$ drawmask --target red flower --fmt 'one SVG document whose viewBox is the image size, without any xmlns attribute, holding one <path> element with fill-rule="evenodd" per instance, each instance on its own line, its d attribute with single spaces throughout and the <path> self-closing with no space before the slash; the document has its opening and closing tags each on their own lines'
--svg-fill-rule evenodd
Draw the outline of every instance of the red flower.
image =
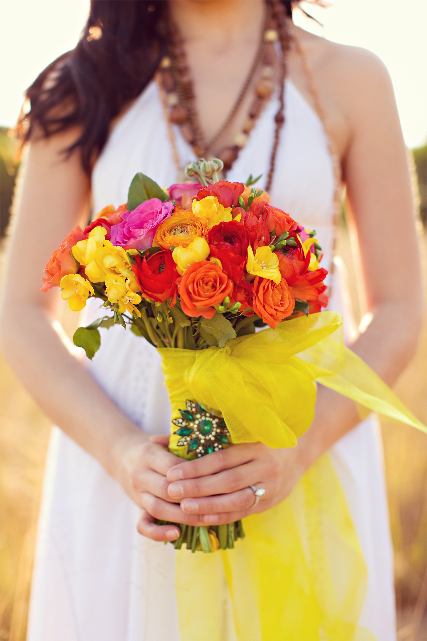
<svg viewBox="0 0 427 641">
<path fill-rule="evenodd" d="M 215 248 L 217 251 L 224 250 L 240 256 L 247 257 L 247 251 L 249 244 L 249 236 L 248 232 L 242 224 L 234 220 L 229 222 L 221 222 L 210 229 L 207 239 L 211 249 Z"/>
<path fill-rule="evenodd" d="M 233 291 L 231 298 L 231 304 L 237 302 L 241 303 L 240 313 L 243 313 L 244 316 L 251 316 L 254 314 L 253 309 L 253 300 L 254 292 L 253 285 L 244 279 L 238 284 L 234 286 Z M 250 312 L 244 313 L 246 309 L 250 309 Z"/>
<path fill-rule="evenodd" d="M 90 223 L 90 225 L 85 228 L 83 234 L 83 239 L 87 239 L 91 230 L 97 226 L 101 226 L 106 229 L 106 233 L 105 240 L 111 240 L 111 223 L 105 218 L 97 218 Z"/>
<path fill-rule="evenodd" d="M 269 232 L 273 233 L 274 231 L 276 236 L 280 236 L 283 232 L 288 231 L 288 232 L 297 230 L 298 224 L 285 212 L 268 204 L 265 204 L 262 213 L 262 217 L 266 222 Z"/>
<path fill-rule="evenodd" d="M 265 221 L 261 218 L 258 218 L 249 208 L 249 212 L 243 212 L 241 222 L 249 234 L 250 243 L 254 251 L 261 246 L 270 245 L 270 235 Z"/>
<path fill-rule="evenodd" d="M 200 200 L 208 196 L 216 196 L 220 204 L 227 208 L 230 207 L 235 207 L 238 203 L 239 199 L 245 188 L 243 184 L 236 182 L 232 183 L 227 181 L 220 181 L 212 185 L 209 185 L 200 190 L 197 195 L 197 200 Z"/>
<path fill-rule="evenodd" d="M 43 287 L 40 290 L 45 292 L 54 287 L 59 286 L 63 276 L 77 273 L 79 266 L 72 254 L 71 249 L 75 244 L 83 239 L 83 233 L 79 225 L 63 242 L 58 249 L 54 251 L 44 269 L 46 278 L 42 278 Z"/>
<path fill-rule="evenodd" d="M 160 302 L 172 299 L 171 306 L 175 305 L 177 293 L 177 283 L 178 273 L 170 250 L 161 250 L 143 258 L 138 255 L 134 256 L 136 264 L 131 266 L 136 277 L 142 293 L 142 296 L 156 302 Z"/>
</svg>

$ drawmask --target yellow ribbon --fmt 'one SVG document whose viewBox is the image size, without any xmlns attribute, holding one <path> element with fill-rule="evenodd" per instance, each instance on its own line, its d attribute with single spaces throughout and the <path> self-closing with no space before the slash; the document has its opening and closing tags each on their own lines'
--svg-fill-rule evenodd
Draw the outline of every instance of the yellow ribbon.
<svg viewBox="0 0 427 641">
<path fill-rule="evenodd" d="M 350 517 L 341 485 L 328 455 L 324 455 L 304 476 L 288 498 L 268 511 L 244 519 L 246 538 L 237 542 L 235 548 L 210 555 L 183 550 L 178 554 L 176 579 L 182 641 L 373 641 L 373 635 L 357 625 L 363 604 L 366 588 L 366 569 L 358 538 Z M 177 417 L 188 397 L 222 412 L 234 443 L 261 441 L 271 447 L 280 448 L 292 446 L 313 421 L 317 382 L 337 391 L 369 409 L 407 423 L 425 432 L 427 428 L 414 417 L 377 375 L 342 343 L 342 317 L 334 312 L 324 312 L 282 323 L 279 327 L 229 341 L 223 349 L 213 347 L 203 350 L 159 349 L 172 407 L 172 416 Z M 177 435 L 171 435 L 171 450 L 181 452 L 185 449 L 176 447 Z"/>
</svg>

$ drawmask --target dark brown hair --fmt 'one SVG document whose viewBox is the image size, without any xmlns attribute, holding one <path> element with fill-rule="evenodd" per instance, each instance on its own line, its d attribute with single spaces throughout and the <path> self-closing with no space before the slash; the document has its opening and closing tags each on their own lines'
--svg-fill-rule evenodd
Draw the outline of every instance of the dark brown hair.
<svg viewBox="0 0 427 641">
<path fill-rule="evenodd" d="M 167 43 L 162 25 L 167 4 L 166 0 L 91 0 L 89 16 L 76 48 L 62 55 L 48 66 L 28 89 L 25 95 L 30 103 L 29 113 L 22 115 L 18 124 L 18 131 L 24 142 L 30 139 L 36 126 L 45 138 L 78 125 L 81 129 L 80 137 L 65 151 L 69 154 L 79 147 L 84 168 L 89 174 L 94 159 L 102 150 L 108 137 L 110 123 L 128 102 L 137 97 L 149 83 L 167 49 Z M 295 0 L 283 0 L 288 16 L 292 16 L 292 6 Z"/>
</svg>

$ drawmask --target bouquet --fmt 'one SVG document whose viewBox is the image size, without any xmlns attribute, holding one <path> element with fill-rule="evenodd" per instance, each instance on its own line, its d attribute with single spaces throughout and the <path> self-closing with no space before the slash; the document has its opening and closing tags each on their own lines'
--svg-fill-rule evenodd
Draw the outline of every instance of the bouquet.
<svg viewBox="0 0 427 641">
<path fill-rule="evenodd" d="M 46 266 L 42 291 L 58 286 L 73 311 L 81 311 L 89 298 L 98 298 L 103 312 L 97 321 L 76 330 L 73 340 L 92 359 L 101 344 L 100 329 L 119 324 L 151 343 L 160 352 L 173 412 L 169 451 L 187 460 L 204 456 L 237 443 L 260 440 L 272 447 L 295 446 L 298 436 L 308 428 L 313 418 L 317 380 L 373 409 L 380 409 L 363 387 L 343 375 L 342 343 L 337 333 L 343 319 L 335 312 L 321 312 L 327 304 L 325 278 L 328 272 L 320 266 L 323 253 L 313 230 L 306 229 L 288 214 L 272 205 L 268 194 L 253 186 L 257 182 L 250 176 L 246 183 L 218 181 L 221 160 L 202 160 L 189 164 L 186 171 L 192 182 L 172 185 L 166 190 L 140 172 L 132 179 L 126 205 L 105 207 L 84 230 L 78 226 L 53 254 Z M 215 527 L 194 527 L 178 524 L 181 534 L 174 547 L 208 552 L 230 548 L 244 535 L 241 521 Z M 408 421 L 407 414 L 400 408 L 399 419 Z M 271 328 L 255 334 L 255 328 Z M 364 372 L 376 376 L 365 366 Z"/>
</svg>

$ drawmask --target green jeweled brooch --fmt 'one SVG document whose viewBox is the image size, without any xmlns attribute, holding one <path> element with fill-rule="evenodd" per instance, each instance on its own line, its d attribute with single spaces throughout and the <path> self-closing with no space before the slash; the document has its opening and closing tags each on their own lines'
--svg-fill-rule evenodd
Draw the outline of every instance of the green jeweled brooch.
<svg viewBox="0 0 427 641">
<path fill-rule="evenodd" d="M 181 437 L 176 444 L 179 446 L 187 446 L 187 454 L 195 453 L 198 458 L 222 449 L 224 445 L 231 444 L 229 438 L 230 434 L 222 417 L 209 412 L 196 402 L 191 400 L 186 400 L 186 410 L 179 410 L 181 417 L 172 420 L 171 422 L 179 428 L 173 433 Z"/>
</svg>

